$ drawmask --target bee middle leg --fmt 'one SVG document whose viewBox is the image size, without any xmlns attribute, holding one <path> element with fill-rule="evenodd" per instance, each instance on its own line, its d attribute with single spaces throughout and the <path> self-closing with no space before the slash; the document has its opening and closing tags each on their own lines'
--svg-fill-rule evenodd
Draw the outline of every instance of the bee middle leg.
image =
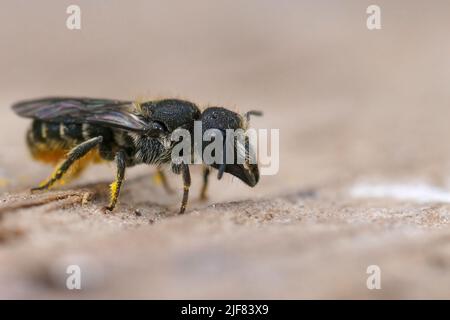
<svg viewBox="0 0 450 320">
<path fill-rule="evenodd" d="M 42 183 L 38 187 L 30 189 L 33 191 L 48 189 L 56 182 L 61 179 L 71 166 L 78 160 L 84 156 L 90 151 L 96 147 L 102 142 L 103 138 L 102 136 L 98 136 L 82 143 L 78 145 L 69 152 L 65 161 L 57 167 L 49 178 Z"/>
<path fill-rule="evenodd" d="M 106 210 L 112 211 L 115 207 L 117 203 L 121 188 L 123 180 L 124 180 L 126 165 L 126 154 L 124 150 L 119 150 L 116 155 L 115 157 L 116 167 L 117 165 L 116 179 L 110 186 L 110 202 L 108 206 L 107 205 Z"/>
<path fill-rule="evenodd" d="M 168 182 L 165 174 L 163 170 L 159 168 L 157 168 L 156 177 L 161 183 L 163 187 L 168 194 L 172 194 L 173 193 L 173 189 L 170 186 Z"/>
</svg>

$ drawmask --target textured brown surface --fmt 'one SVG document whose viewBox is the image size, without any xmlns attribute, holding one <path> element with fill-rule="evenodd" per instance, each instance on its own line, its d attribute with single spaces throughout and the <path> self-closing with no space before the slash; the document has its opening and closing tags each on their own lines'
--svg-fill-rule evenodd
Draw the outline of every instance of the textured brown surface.
<svg viewBox="0 0 450 320">
<path fill-rule="evenodd" d="M 204 2 L 133 2 L 133 6 L 122 1 L 82 2 L 82 31 L 68 31 L 64 26 L 68 1 L 49 2 L 3 1 L 0 5 L 0 88 L 0 290 L 1 298 L 337 298 L 450 298 L 450 204 L 351 198 L 349 190 L 355 183 L 377 181 L 385 183 L 420 181 L 446 189 L 450 170 L 449 125 L 450 116 L 449 1 L 377 1 L 382 8 L 383 30 L 370 32 L 365 28 L 366 7 L 373 2 L 286 1 Z M 254 190 L 229 177 L 211 183 L 209 202 L 199 203 L 200 170 L 194 168 L 191 200 L 186 215 L 176 215 L 182 191 L 180 177 L 170 176 L 170 182 L 178 191 L 170 196 L 151 180 L 155 170 L 144 166 L 129 170 L 119 206 L 113 214 L 105 215 L 100 209 L 107 200 L 107 187 L 113 176 L 113 166 L 92 167 L 73 184 L 49 193 L 30 195 L 27 189 L 45 177 L 51 169 L 30 161 L 23 139 L 28 122 L 15 116 L 8 108 L 15 100 L 48 95 L 74 95 L 119 98 L 177 96 L 205 104 L 220 104 L 237 110 L 262 109 L 266 116 L 253 122 L 256 127 L 280 129 L 280 173 L 263 178 Z M 73 263 L 82 266 L 82 291 L 70 291 L 65 288 L 65 267 Z M 368 290 L 366 268 L 375 263 L 382 271 L 382 290 Z"/>
</svg>

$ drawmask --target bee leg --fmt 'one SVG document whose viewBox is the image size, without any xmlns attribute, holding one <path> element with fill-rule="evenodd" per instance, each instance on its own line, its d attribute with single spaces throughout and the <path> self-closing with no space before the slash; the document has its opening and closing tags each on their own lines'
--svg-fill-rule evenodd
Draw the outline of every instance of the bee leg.
<svg viewBox="0 0 450 320">
<path fill-rule="evenodd" d="M 173 190 L 170 186 L 168 182 L 165 174 L 163 170 L 159 168 L 158 167 L 156 174 L 156 178 L 162 183 L 163 187 L 168 194 L 173 194 Z"/>
<path fill-rule="evenodd" d="M 200 200 L 204 201 L 205 200 L 207 199 L 207 195 L 206 193 L 208 185 L 208 179 L 210 172 L 210 168 L 205 166 L 204 168 L 203 166 L 203 182 L 200 195 Z"/>
<path fill-rule="evenodd" d="M 188 200 L 190 184 L 191 184 L 191 178 L 190 174 L 189 167 L 188 165 L 183 163 L 182 165 L 181 163 L 181 171 L 184 185 L 182 203 L 179 214 L 183 214 L 185 211 Z"/>
<path fill-rule="evenodd" d="M 122 183 L 124 179 L 125 174 L 126 162 L 126 155 L 124 150 L 119 150 L 116 155 L 115 157 L 116 167 L 117 165 L 116 179 L 110 186 L 110 202 L 108 206 L 107 205 L 106 210 L 112 211 L 115 207 L 120 193 Z"/>
<path fill-rule="evenodd" d="M 37 187 L 30 189 L 33 191 L 42 190 L 50 188 L 55 182 L 62 178 L 62 177 L 73 164 L 102 142 L 103 138 L 101 135 L 97 137 L 93 138 L 82 143 L 78 145 L 74 148 L 68 153 L 65 161 L 55 169 L 51 176 Z"/>
</svg>

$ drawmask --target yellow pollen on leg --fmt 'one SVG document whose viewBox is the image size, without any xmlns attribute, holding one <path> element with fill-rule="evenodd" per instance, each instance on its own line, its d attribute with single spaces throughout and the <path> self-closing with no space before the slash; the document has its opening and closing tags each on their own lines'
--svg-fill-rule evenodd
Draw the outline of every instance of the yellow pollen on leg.
<svg viewBox="0 0 450 320">
<path fill-rule="evenodd" d="M 111 196 L 114 198 L 118 191 L 118 183 L 119 182 L 115 181 L 114 182 L 110 184 L 110 188 Z"/>
</svg>

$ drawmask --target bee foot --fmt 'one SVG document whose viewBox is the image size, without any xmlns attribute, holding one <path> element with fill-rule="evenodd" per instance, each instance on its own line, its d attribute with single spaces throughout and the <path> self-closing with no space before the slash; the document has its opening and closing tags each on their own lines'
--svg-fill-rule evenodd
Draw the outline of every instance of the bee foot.
<svg viewBox="0 0 450 320">
<path fill-rule="evenodd" d="M 110 206 L 106 206 L 102 207 L 102 212 L 105 214 L 111 213 L 113 211 L 114 207 Z"/>
<path fill-rule="evenodd" d="M 46 189 L 48 188 L 44 187 L 33 187 L 35 188 L 31 188 L 30 191 L 32 193 L 34 193 L 45 190 Z"/>
</svg>

